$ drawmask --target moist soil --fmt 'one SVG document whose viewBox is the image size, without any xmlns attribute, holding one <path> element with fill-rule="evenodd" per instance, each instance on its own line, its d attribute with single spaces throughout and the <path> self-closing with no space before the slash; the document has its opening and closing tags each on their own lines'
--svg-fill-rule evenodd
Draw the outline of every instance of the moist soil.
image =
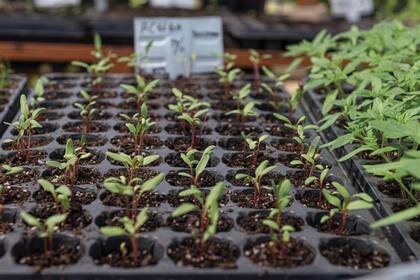
<svg viewBox="0 0 420 280">
<path fill-rule="evenodd" d="M 30 191 L 22 187 L 16 186 L 4 186 L 3 192 L 1 193 L 0 198 L 0 204 L 4 205 L 11 204 L 20 204 L 24 202 L 28 199 L 30 195 Z"/>
<path fill-rule="evenodd" d="M 224 180 L 222 179 L 220 174 L 219 176 L 217 173 L 206 170 L 201 173 L 197 183 L 196 185 L 201 188 L 208 188 L 212 187 L 218 182 Z M 184 176 L 178 175 L 179 172 L 184 172 L 188 173 L 188 170 L 182 170 L 178 171 L 170 171 L 166 177 L 166 181 L 173 186 L 184 186 L 184 187 L 188 186 L 192 184 L 191 178 Z"/>
<path fill-rule="evenodd" d="M 230 154 L 224 154 L 222 160 L 227 166 L 236 168 L 237 167 L 247 168 L 252 167 L 252 154 L 246 153 L 234 153 Z M 274 160 L 268 156 L 263 152 L 260 152 L 257 157 L 257 166 L 262 162 L 265 160 L 268 160 L 270 164 L 274 164 Z"/>
<path fill-rule="evenodd" d="M 179 232 L 198 233 L 200 225 L 200 217 L 199 213 L 191 213 L 182 216 L 176 217 L 169 217 L 167 221 L 167 225 L 173 230 Z M 218 221 L 217 226 L 217 232 L 226 232 L 230 231 L 233 227 L 234 223 L 232 219 L 225 215 L 221 214 Z"/>
<path fill-rule="evenodd" d="M 97 196 L 96 192 L 91 190 L 85 190 L 81 188 L 76 187 L 72 187 L 72 192 L 71 199 L 70 201 L 72 205 L 80 204 L 85 205 L 89 204 L 95 200 Z M 40 189 L 34 192 L 33 195 L 34 200 L 38 203 L 51 203 L 53 202 L 53 198 L 51 194 L 50 193 Z"/>
<path fill-rule="evenodd" d="M 311 264 L 315 258 L 315 254 L 301 241 L 290 237 L 290 241 L 285 245 L 284 253 L 281 252 L 277 245 L 273 241 L 267 240 L 263 242 L 256 242 L 253 244 L 247 244 L 245 247 L 244 255 L 259 266 L 274 267 L 291 268 Z"/>
<path fill-rule="evenodd" d="M 168 256 L 174 261 L 177 266 L 190 266 L 202 268 L 215 268 L 232 269 L 237 267 L 236 262 L 240 254 L 239 248 L 233 245 L 229 241 L 213 238 L 208 240 L 205 244 L 205 249 L 203 255 L 200 254 L 200 245 L 192 238 L 188 237 L 181 240 L 176 240 L 169 245 L 167 252 Z"/>
<path fill-rule="evenodd" d="M 31 252 L 30 255 L 22 255 L 17 258 L 16 262 L 20 264 L 33 266 L 41 268 L 46 267 L 62 265 L 66 265 L 76 263 L 80 256 L 81 255 L 80 248 L 72 246 L 68 246 L 61 244 L 55 248 L 46 255 L 45 251 L 41 251 Z"/>
<path fill-rule="evenodd" d="M 265 190 L 262 190 L 260 194 L 259 203 L 258 202 L 254 208 L 253 197 L 253 190 L 244 190 L 242 191 L 235 191 L 231 192 L 230 197 L 231 201 L 237 204 L 239 207 L 244 208 L 267 209 L 274 208 L 275 206 L 275 199 L 272 193 Z"/>
<path fill-rule="evenodd" d="M 265 226 L 262 222 L 269 217 L 269 212 L 256 211 L 241 215 L 237 218 L 237 223 L 242 230 L 249 234 L 259 234 L 263 233 L 266 234 L 271 233 L 271 229 L 267 226 Z M 281 224 L 294 226 L 295 231 L 301 231 L 305 223 L 303 219 L 294 215 L 287 213 L 281 213 Z"/>
<path fill-rule="evenodd" d="M 372 249 L 363 248 L 363 250 L 348 242 L 343 244 L 331 244 L 327 245 L 325 244 L 320 246 L 320 252 L 323 256 L 329 260 L 329 262 L 335 265 L 339 265 L 356 269 L 376 269 L 386 267 L 390 262 L 390 256 L 374 248 Z"/>
<path fill-rule="evenodd" d="M 170 149 L 177 151 L 187 151 L 190 147 L 191 149 L 191 138 L 189 137 L 179 137 L 175 138 L 169 139 L 165 141 L 165 145 Z M 203 138 L 197 137 L 196 140 L 195 146 L 194 148 L 201 151 L 211 145 L 215 145 L 215 142 L 211 140 Z"/>
<path fill-rule="evenodd" d="M 104 205 L 125 208 L 129 205 L 131 205 L 131 198 L 124 195 L 117 194 L 106 191 L 99 197 Z M 165 201 L 166 199 L 165 195 L 161 194 L 157 192 L 145 192 L 142 196 L 138 204 L 138 208 L 149 207 L 159 207 L 161 203 Z"/>
<path fill-rule="evenodd" d="M 70 179 L 66 176 L 62 170 L 50 168 L 43 172 L 42 177 L 47 180 L 56 185 L 63 184 L 70 184 L 79 185 L 86 184 L 95 185 L 99 186 L 102 182 L 102 178 L 100 172 L 96 169 L 84 167 L 79 167 L 78 175 L 73 182 L 68 180 Z"/>
</svg>

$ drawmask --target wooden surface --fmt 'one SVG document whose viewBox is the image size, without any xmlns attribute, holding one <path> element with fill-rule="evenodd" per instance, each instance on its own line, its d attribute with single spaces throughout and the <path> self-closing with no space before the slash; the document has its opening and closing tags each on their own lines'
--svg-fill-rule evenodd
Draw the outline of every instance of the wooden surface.
<svg viewBox="0 0 420 280">
<path fill-rule="evenodd" d="M 0 59 L 13 62 L 14 61 L 35 62 L 68 63 L 74 60 L 89 62 L 95 61 L 91 55 L 92 45 L 88 44 L 76 44 L 54 43 L 28 42 L 0 42 Z M 262 54 L 271 54 L 272 58 L 268 60 L 264 60 L 262 64 L 269 66 L 287 65 L 293 59 L 284 57 L 280 52 L 270 51 L 261 51 Z M 250 68 L 251 64 L 248 59 L 249 55 L 248 50 L 240 49 L 227 49 L 224 51 L 237 55 L 238 58 L 236 62 L 237 66 L 243 68 Z M 133 48 L 130 46 L 104 46 L 104 50 L 107 51 L 111 50 L 119 56 L 124 56 L 133 52 Z M 129 70 L 122 64 L 118 64 L 113 70 L 113 72 L 126 72 Z M 307 60 L 304 64 L 308 64 Z"/>
</svg>

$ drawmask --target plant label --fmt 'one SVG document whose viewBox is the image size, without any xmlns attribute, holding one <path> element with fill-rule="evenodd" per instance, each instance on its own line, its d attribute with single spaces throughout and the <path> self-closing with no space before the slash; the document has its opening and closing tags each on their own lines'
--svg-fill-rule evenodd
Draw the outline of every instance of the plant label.
<svg viewBox="0 0 420 280">
<path fill-rule="evenodd" d="M 76 5 L 80 5 L 81 4 L 81 0 L 35 0 L 34 2 L 35 6 L 45 8 L 61 7 L 66 6 Z"/>
<path fill-rule="evenodd" d="M 351 22 L 355 22 L 359 20 L 362 15 L 366 15 L 372 13 L 374 8 L 373 1 L 371 0 L 330 0 L 331 7 L 331 11 L 334 16 L 344 16 L 347 20 Z"/>
<path fill-rule="evenodd" d="M 136 18 L 134 21 L 135 51 L 142 54 L 151 40 L 153 43 L 146 58 L 139 62 L 143 72 L 150 73 L 167 73 L 172 80 L 179 76 L 190 76 L 191 73 L 206 73 L 214 71 L 214 67 L 223 63 L 222 59 L 215 55 L 223 52 L 223 41 L 222 22 L 220 17 L 169 18 L 159 17 L 161 18 Z"/>
</svg>

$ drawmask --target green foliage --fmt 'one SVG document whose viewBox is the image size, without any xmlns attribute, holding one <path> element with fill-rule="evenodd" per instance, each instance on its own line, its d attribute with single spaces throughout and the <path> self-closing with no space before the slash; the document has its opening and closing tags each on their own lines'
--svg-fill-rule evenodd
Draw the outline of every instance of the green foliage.
<svg viewBox="0 0 420 280">
<path fill-rule="evenodd" d="M 127 84 L 122 84 L 121 86 L 128 94 L 133 95 L 133 98 L 137 105 L 137 109 L 141 109 L 142 104 L 147 101 L 147 95 L 150 94 L 153 89 L 158 85 L 159 81 L 158 79 L 148 82 L 142 76 L 138 75 L 136 75 L 136 81 L 137 85 L 135 86 Z"/>
<path fill-rule="evenodd" d="M 92 154 L 84 151 L 83 147 L 74 147 L 73 140 L 70 138 L 68 138 L 66 144 L 65 152 L 63 156 L 64 162 L 54 161 L 49 160 L 45 163 L 50 167 L 57 168 L 64 171 L 64 177 L 66 181 L 73 184 L 78 177 L 79 164 L 81 160 L 89 158 Z"/>
<path fill-rule="evenodd" d="M 133 179 L 139 169 L 140 168 L 149 165 L 157 160 L 159 160 L 160 156 L 158 155 L 142 156 L 144 155 L 135 155 L 131 156 L 121 152 L 120 153 L 116 153 L 108 151 L 106 153 L 107 157 L 122 164 L 128 171 L 129 173 L 129 180 Z"/>
<path fill-rule="evenodd" d="M 274 170 L 276 166 L 274 165 L 270 166 L 268 160 L 263 160 L 265 161 L 261 162 L 255 170 L 254 175 L 249 175 L 244 173 L 240 173 L 236 174 L 235 179 L 240 180 L 244 180 L 245 182 L 249 182 L 253 184 L 254 190 L 254 196 L 253 203 L 254 207 L 258 207 L 259 203 L 261 192 L 264 186 L 262 185 L 262 181 L 263 177 L 273 170 Z"/>
<path fill-rule="evenodd" d="M 10 79 L 10 77 L 13 72 L 13 71 L 10 67 L 9 63 L 1 61 L 0 62 L 0 89 L 1 89 L 5 88 L 8 84 Z"/>
<path fill-rule="evenodd" d="M 91 124 L 94 118 L 98 112 L 98 110 L 96 107 L 96 101 L 98 98 L 97 96 L 88 94 L 86 91 L 82 90 L 81 93 L 82 98 L 84 99 L 84 103 L 75 102 L 77 103 L 73 104 L 78 108 L 80 112 L 79 113 L 85 123 L 84 126 L 84 132 L 87 133 L 91 132 Z"/>
<path fill-rule="evenodd" d="M 51 183 L 48 181 L 44 179 L 39 179 L 38 182 L 44 191 L 45 191 L 51 194 L 55 203 L 61 208 L 62 212 L 64 212 L 68 210 L 70 206 L 70 200 L 72 193 L 70 189 L 70 188 L 65 185 L 61 185 L 57 187 L 56 187 Z"/>
<path fill-rule="evenodd" d="M 267 135 L 262 135 L 255 140 L 250 136 L 252 135 L 245 135 L 242 131 L 241 135 L 242 137 L 245 141 L 248 147 L 248 149 L 253 153 L 249 156 L 252 157 L 252 163 L 251 163 L 253 167 L 256 167 L 258 160 L 258 154 L 260 150 L 261 144 L 268 139 L 269 136 Z"/>
<path fill-rule="evenodd" d="M 44 223 L 38 218 L 37 218 L 26 212 L 21 212 L 21 218 L 29 225 L 37 229 L 37 235 L 42 238 L 51 238 L 57 228 L 57 225 L 64 222 L 67 218 L 67 214 L 54 215 L 47 218 Z"/>
<path fill-rule="evenodd" d="M 207 165 L 216 146 L 212 145 L 207 147 L 206 148 L 202 153 L 201 157 L 199 160 L 195 160 L 194 156 L 198 152 L 195 150 L 191 150 L 186 153 L 187 154 L 181 153 L 181 157 L 185 164 L 189 167 L 190 171 L 190 173 L 183 172 L 179 172 L 178 175 L 186 177 L 191 178 L 191 183 L 196 186 L 200 185 L 199 184 L 199 180 L 202 173 L 204 172 Z"/>
</svg>

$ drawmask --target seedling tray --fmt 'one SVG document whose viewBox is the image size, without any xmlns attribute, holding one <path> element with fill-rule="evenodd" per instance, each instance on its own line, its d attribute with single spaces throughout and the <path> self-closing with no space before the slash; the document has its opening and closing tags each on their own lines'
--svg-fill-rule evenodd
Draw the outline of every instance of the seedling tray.
<svg viewBox="0 0 420 280">
<path fill-rule="evenodd" d="M 384 184 L 379 178 L 369 174 L 364 170 L 363 165 L 373 163 L 375 161 L 362 159 L 356 156 L 348 160 L 340 163 L 351 181 L 353 185 L 368 193 L 378 201 L 378 210 L 381 216 L 386 217 L 394 213 L 393 208 L 397 205 L 405 206 L 409 201 L 400 198 L 398 193 L 381 190 L 379 186 Z M 420 228 L 420 221 L 416 218 L 410 221 L 398 223 L 398 225 L 392 225 L 385 228 L 388 237 L 403 254 L 409 257 L 418 259 L 420 256 L 420 239 L 415 237 L 416 231 L 418 235 Z M 317 124 L 322 118 L 321 110 L 323 101 L 323 96 L 311 90 L 304 94 L 301 107 L 312 123 Z M 327 142 L 331 141 L 346 133 L 345 130 L 333 125 L 321 133 L 322 138 Z M 352 151 L 356 147 L 353 145 L 347 145 L 334 151 L 334 154 L 337 159 Z"/>
<path fill-rule="evenodd" d="M 19 102 L 19 96 L 22 94 L 26 94 L 26 78 L 21 75 L 12 75 L 9 84 L 6 88 L 0 89 L 0 131 L 0 135 L 4 135 L 3 134 L 8 126 L 4 122 L 11 122 L 14 118 L 18 110 Z"/>
<path fill-rule="evenodd" d="M 280 163 L 279 158 L 292 158 L 297 155 L 276 149 L 272 144 L 289 140 L 275 135 L 281 135 L 284 128 L 279 127 L 279 123 L 270 117 L 272 109 L 265 96 L 256 96 L 260 115 L 253 121 L 247 123 L 247 127 L 255 127 L 256 131 L 269 133 L 265 154 L 278 167 L 271 176 L 276 179 L 289 175 L 295 175 L 294 200 L 285 213 L 300 218 L 301 230 L 293 233 L 292 237 L 303 241 L 314 257 L 311 264 L 288 269 L 263 267 L 257 265 L 244 255 L 244 248 L 249 241 L 254 241 L 260 238 L 269 238 L 268 234 L 256 234 L 246 233 L 239 225 L 238 218 L 257 209 L 239 207 L 234 198 L 239 191 L 251 192 L 252 188 L 242 185 L 235 185 L 230 178 L 232 174 L 244 168 L 229 166 L 226 160 L 237 151 L 227 149 L 226 143 L 234 143 L 240 139 L 236 136 L 222 135 L 219 128 L 228 123 L 217 118 L 228 103 L 223 103 L 221 96 L 214 93 L 221 91 L 217 86 L 217 77 L 212 75 L 195 76 L 186 83 L 186 90 L 179 81 L 175 86 L 189 94 L 195 94 L 212 104 L 211 117 L 206 124 L 208 134 L 201 136 L 207 144 L 215 144 L 216 146 L 210 166 L 207 170 L 215 182 L 223 179 L 228 187 L 224 204 L 220 209 L 227 221 L 232 222 L 232 228 L 226 232 L 220 232 L 215 236 L 225 240 L 237 248 L 239 253 L 235 268 L 228 269 L 214 268 L 198 268 L 178 266 L 168 257 L 167 250 L 172 241 L 188 237 L 189 233 L 175 232 L 166 223 L 174 208 L 165 199 L 159 206 L 150 208 L 159 218 L 162 224 L 156 230 L 142 234 L 150 244 L 155 244 L 155 254 L 158 264 L 139 268 L 117 268 L 95 264 L 93 257 L 100 253 L 106 247 L 103 243 L 107 238 L 99 233 L 99 225 L 105 214 L 122 208 L 104 205 L 102 200 L 106 192 L 102 186 L 103 176 L 112 169 L 122 168 L 113 164 L 105 158 L 105 151 L 119 149 L 113 144 L 115 137 L 129 138 L 117 130 L 120 121 L 117 117 L 119 113 L 133 111 L 120 108 L 125 101 L 120 83 L 134 83 L 133 77 L 128 75 L 109 75 L 104 79 L 103 90 L 99 91 L 102 119 L 96 122 L 97 128 L 104 127 L 104 131 L 87 135 L 88 145 L 97 157 L 97 164 L 82 167 L 94 169 L 102 177 L 91 184 L 72 186 L 73 190 L 78 187 L 80 192 L 91 192 L 95 195 L 92 202 L 82 206 L 86 214 L 92 218 L 90 224 L 77 231 L 62 231 L 59 238 L 80 247 L 81 256 L 75 264 L 63 266 L 46 268 L 40 271 L 32 267 L 15 263 L 15 256 L 24 249 L 20 243 L 23 237 L 28 237 L 29 228 L 21 221 L 18 212 L 23 211 L 30 211 L 37 205 L 33 195 L 39 188 L 35 175 L 19 186 L 28 190 L 31 194 L 28 199 L 20 204 L 10 204 L 5 206 L 13 224 L 13 231 L 5 234 L 0 244 L 0 276 L 9 279 L 50 279 L 57 276 L 63 279 L 137 279 L 142 276 L 151 279 L 214 279 L 219 276 L 228 279 L 277 279 L 282 278 L 305 279 L 340 279 L 367 274 L 372 270 L 351 268 L 332 264 L 320 252 L 319 247 L 344 243 L 366 252 L 374 249 L 389 255 L 389 266 L 408 260 L 407 256 L 401 253 L 400 248 L 386 239 L 382 231 L 370 231 L 368 224 L 377 218 L 379 213 L 376 208 L 372 211 L 360 211 L 352 217 L 350 225 L 359 236 L 341 237 L 334 234 L 318 232 L 311 224 L 316 224 L 314 217 L 319 217 L 321 210 L 306 207 L 298 201 L 312 190 L 299 187 L 300 171 Z M 42 105 L 48 109 L 42 133 L 33 137 L 44 144 L 34 148 L 41 152 L 40 156 L 33 164 L 24 166 L 40 176 L 45 176 L 49 173 L 45 165 L 45 159 L 55 159 L 62 152 L 66 139 L 70 137 L 78 141 L 81 134 L 67 132 L 68 125 L 78 121 L 74 102 L 80 101 L 78 94 L 91 80 L 88 75 L 76 74 L 54 74 L 47 78 L 59 83 L 59 88 L 49 89 L 46 94 L 56 93 L 56 99 L 47 101 Z M 155 118 L 158 128 L 150 137 L 160 137 L 162 145 L 156 145 L 146 152 L 160 155 L 161 159 L 160 164 L 147 169 L 171 174 L 184 168 L 169 165 L 168 161 L 177 151 L 173 150 L 173 140 L 184 136 L 167 133 L 167 128 L 177 126 L 166 104 L 172 101 L 170 90 L 173 85 L 168 80 L 161 80 L 159 88 L 155 90 L 156 98 L 151 98 L 149 102 L 150 114 Z M 333 178 L 347 186 L 351 193 L 357 192 L 329 151 L 322 151 L 322 161 L 330 165 Z M 167 178 L 157 188 L 157 192 L 168 199 L 170 194 L 184 188 L 171 185 Z M 3 143 L 0 153 L 4 162 L 10 156 L 10 152 Z M 2 139 L 14 138 L 13 131 L 10 127 Z M 240 87 L 246 82 L 252 82 L 252 78 L 246 76 L 236 85 Z M 27 248 L 39 246 L 39 242 L 35 239 Z M 236 130 L 235 125 L 222 133 L 229 133 Z M 281 94 L 286 99 L 286 93 Z"/>
</svg>

